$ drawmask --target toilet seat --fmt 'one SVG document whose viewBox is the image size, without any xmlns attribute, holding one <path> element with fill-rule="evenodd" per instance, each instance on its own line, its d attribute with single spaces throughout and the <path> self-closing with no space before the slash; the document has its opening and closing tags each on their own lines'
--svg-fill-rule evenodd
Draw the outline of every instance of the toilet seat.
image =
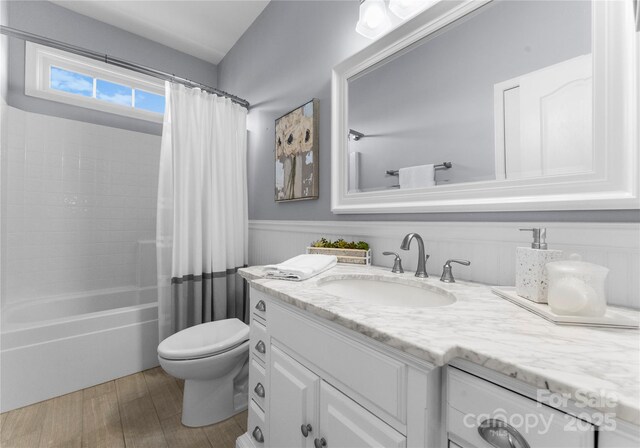
<svg viewBox="0 0 640 448">
<path fill-rule="evenodd" d="M 233 349 L 241 345 L 249 339 L 249 326 L 238 319 L 233 318 L 196 325 L 176 333 L 162 341 L 158 347 L 158 355 L 162 358 L 169 360 L 186 360 L 204 358 L 223 353 Z"/>
</svg>

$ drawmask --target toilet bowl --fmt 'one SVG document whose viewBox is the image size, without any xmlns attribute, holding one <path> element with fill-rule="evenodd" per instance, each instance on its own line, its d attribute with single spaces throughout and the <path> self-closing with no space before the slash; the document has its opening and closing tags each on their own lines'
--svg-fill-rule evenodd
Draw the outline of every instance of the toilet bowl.
<svg viewBox="0 0 640 448">
<path fill-rule="evenodd" d="M 183 400 L 182 423 L 186 426 L 195 427 L 213 424 L 226 419 L 247 408 L 248 399 L 246 394 L 248 378 L 246 365 L 248 361 L 249 345 L 249 326 L 235 318 L 201 324 L 185 329 L 163 340 L 158 347 L 158 357 L 161 367 L 170 375 L 185 380 Z"/>
</svg>

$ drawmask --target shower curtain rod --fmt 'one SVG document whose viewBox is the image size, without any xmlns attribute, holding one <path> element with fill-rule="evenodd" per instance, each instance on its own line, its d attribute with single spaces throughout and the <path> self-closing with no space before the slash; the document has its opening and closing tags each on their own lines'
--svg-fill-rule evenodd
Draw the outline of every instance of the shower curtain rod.
<svg viewBox="0 0 640 448">
<path fill-rule="evenodd" d="M 249 110 L 251 104 L 246 100 L 213 87 L 168 73 L 101 53 L 34 34 L 5 26 L 0 26 L 0 33 L 11 37 L 39 44 L 58 49 L 116 66 L 160 79 L 166 80 L 184 85 L 191 88 L 199 88 L 204 91 L 229 98 L 233 102 Z"/>
</svg>

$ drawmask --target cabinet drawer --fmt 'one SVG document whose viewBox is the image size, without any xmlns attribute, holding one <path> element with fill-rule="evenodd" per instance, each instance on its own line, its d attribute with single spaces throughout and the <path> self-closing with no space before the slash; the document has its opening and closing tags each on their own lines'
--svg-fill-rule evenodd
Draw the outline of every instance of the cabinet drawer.
<svg viewBox="0 0 640 448">
<path fill-rule="evenodd" d="M 265 403 L 265 399 L 267 392 L 267 387 L 265 370 L 253 357 L 250 361 L 249 370 L 249 384 L 251 397 L 264 410 Z"/>
<path fill-rule="evenodd" d="M 250 327 L 250 341 L 251 353 L 259 359 L 264 363 L 266 358 L 266 352 L 268 349 L 269 343 L 267 336 L 266 326 L 257 320 L 256 319 L 252 319 Z"/>
<path fill-rule="evenodd" d="M 447 413 L 448 431 L 452 438 L 461 439 L 472 446 L 480 448 L 489 448 L 502 445 L 497 441 L 493 446 L 480 435 L 479 428 L 483 423 L 487 428 L 485 434 L 489 437 L 493 436 L 503 440 L 504 446 L 508 448 L 507 432 L 518 433 L 533 448 L 571 448 L 576 447 L 593 448 L 595 444 L 595 432 L 593 426 L 574 417 L 546 406 L 489 382 L 454 368 L 448 368 L 448 406 Z M 508 429 L 502 423 L 510 425 Z"/>
<path fill-rule="evenodd" d="M 267 296 L 263 293 L 254 289 L 250 289 L 250 308 L 252 317 L 257 316 L 265 320 L 267 319 L 267 302 L 266 298 Z"/>
<path fill-rule="evenodd" d="M 286 342 L 287 346 L 299 355 L 318 367 L 370 402 L 402 423 L 406 422 L 405 398 L 406 394 L 406 366 L 399 362 L 333 330 L 276 305 L 271 304 L 269 319 L 270 337 Z"/>
<path fill-rule="evenodd" d="M 260 448 L 268 445 L 267 440 L 267 429 L 265 421 L 265 415 L 262 409 L 257 405 L 255 401 L 250 400 L 248 414 L 248 424 L 247 429 L 253 443 L 256 448 Z"/>
</svg>

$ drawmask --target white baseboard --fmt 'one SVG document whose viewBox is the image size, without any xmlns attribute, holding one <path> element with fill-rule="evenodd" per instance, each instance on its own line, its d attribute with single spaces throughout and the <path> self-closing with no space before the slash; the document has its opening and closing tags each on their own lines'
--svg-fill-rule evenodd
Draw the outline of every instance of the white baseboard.
<svg viewBox="0 0 640 448">
<path fill-rule="evenodd" d="M 515 281 L 515 247 L 527 246 L 530 241 L 530 234 L 519 232 L 519 228 L 532 228 L 532 223 L 449 222 L 294 221 L 250 220 L 249 225 L 249 262 L 252 266 L 278 262 L 304 252 L 308 244 L 322 237 L 332 239 L 365 240 L 371 245 L 373 264 L 391 267 L 393 259 L 382 255 L 382 251 L 394 251 L 401 255 L 405 270 L 415 270 L 417 258 L 417 247 L 414 242 L 409 253 L 399 249 L 403 236 L 410 232 L 417 232 L 423 237 L 429 258 L 427 265 L 430 275 L 440 277 L 442 266 L 446 260 L 452 258 L 468 259 L 473 263 L 468 267 L 454 265 L 454 274 L 457 278 L 495 285 L 513 285 Z M 546 227 L 549 248 L 563 250 L 567 253 L 579 253 L 584 260 L 606 266 L 610 269 L 607 285 L 608 304 L 640 308 L 640 223 L 536 223 L 534 227 Z"/>
</svg>

